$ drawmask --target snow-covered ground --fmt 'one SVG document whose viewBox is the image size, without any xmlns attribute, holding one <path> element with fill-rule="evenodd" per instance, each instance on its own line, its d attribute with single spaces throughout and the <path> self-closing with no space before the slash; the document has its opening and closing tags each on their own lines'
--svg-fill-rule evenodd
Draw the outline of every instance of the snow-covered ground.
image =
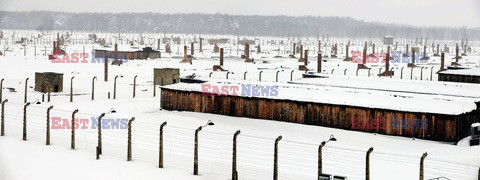
<svg viewBox="0 0 480 180">
<path fill-rule="evenodd" d="M 160 110 L 160 90 L 153 98 L 153 68 L 168 67 L 181 68 L 181 76 L 194 74 L 203 78 L 208 78 L 213 65 L 218 63 L 218 54 L 210 53 L 211 49 L 203 53 L 197 53 L 192 65 L 179 63 L 182 54 L 163 55 L 163 59 L 129 61 L 121 66 L 109 66 L 109 82 L 103 82 L 103 64 L 91 63 L 68 63 L 52 64 L 42 53 L 43 45 L 37 47 L 37 56 L 33 56 L 33 46 L 27 46 L 27 56 L 23 56 L 23 47 L 8 45 L 7 56 L 0 56 L 0 78 L 5 78 L 3 88 L 16 88 L 17 93 L 3 89 L 3 98 L 10 100 L 5 105 L 6 136 L 0 138 L 0 179 L 154 179 L 229 179 L 231 175 L 232 141 L 234 132 L 241 130 L 238 140 L 238 174 L 241 179 L 271 179 L 273 172 L 273 149 L 276 136 L 283 135 L 279 145 L 279 179 L 316 179 L 318 145 L 333 134 L 338 141 L 327 142 L 323 154 L 324 173 L 346 176 L 350 179 L 365 179 L 365 155 L 368 148 L 375 147 L 371 157 L 371 179 L 405 180 L 418 179 L 420 158 L 424 152 L 429 152 L 424 165 L 426 179 L 444 176 L 456 180 L 477 180 L 480 163 L 480 147 L 469 147 L 467 138 L 457 146 L 447 143 L 350 131 L 323 127 L 198 113 Z M 50 104 L 54 106 L 50 116 L 70 119 L 73 110 L 80 109 L 75 118 L 90 119 L 113 108 L 118 112 L 107 114 L 108 118 L 136 118 L 132 125 L 133 139 L 133 162 L 127 162 L 127 129 L 103 129 L 103 154 L 99 160 L 95 160 L 95 149 L 97 142 L 97 130 L 89 128 L 76 130 L 76 150 L 70 150 L 70 129 L 51 129 L 52 146 L 45 146 L 46 111 Z M 262 81 L 274 83 L 276 71 L 280 70 L 279 80 L 282 84 L 290 81 L 290 72 L 301 64 L 295 59 L 273 57 L 277 52 L 268 53 L 274 46 L 262 47 L 267 53 L 251 56 L 267 61 L 254 64 L 246 63 L 236 57 L 236 50 L 231 53 L 227 50 L 224 68 L 230 70 L 229 79 L 242 80 L 246 70 L 247 80 L 258 81 L 259 72 L 263 70 Z M 64 93 L 52 93 L 51 103 L 33 104 L 27 107 L 28 141 L 22 141 L 23 104 L 25 80 L 28 76 L 28 103 L 41 98 L 42 94 L 33 90 L 35 72 L 64 72 Z M 322 65 L 327 75 L 336 67 L 334 74 L 343 75 L 345 68 L 348 76 L 355 76 L 356 64 L 328 58 Z M 211 119 L 216 125 L 203 128 L 199 136 L 199 176 L 193 176 L 193 149 L 195 129 L 205 124 Z M 158 169 L 159 126 L 164 121 L 168 122 L 164 132 L 165 169 Z M 113 78 L 118 75 L 116 100 L 107 99 L 108 92 L 113 93 Z M 430 67 L 437 71 L 440 67 L 436 63 L 423 70 L 423 81 L 430 80 Z M 74 75 L 74 103 L 69 102 L 70 79 Z M 358 73 L 369 82 L 381 79 L 377 76 L 368 77 L 366 69 Z M 91 83 L 94 76 L 99 77 L 95 84 L 95 101 L 91 101 Z M 83 45 L 67 46 L 67 53 L 83 51 Z M 132 99 L 133 78 L 137 74 L 137 97 Z M 420 79 L 420 70 L 415 68 L 412 80 L 400 80 L 407 83 Z M 212 79 L 226 79 L 226 72 L 213 72 Z M 400 68 L 407 64 L 398 64 L 393 79 L 400 79 Z M 467 57 L 475 63 L 468 66 L 479 66 L 476 62 L 479 58 L 478 54 Z M 468 94 L 478 99 L 480 93 L 465 91 L 458 94 Z M 312 51 L 310 68 L 316 67 L 316 59 Z M 293 79 L 301 78 L 302 71 L 294 71 Z M 366 88 L 364 84 L 351 82 L 357 88 Z M 411 89 L 404 87 L 403 91 L 415 91 L 418 86 L 413 85 Z M 410 77 L 410 70 L 405 70 L 402 78 Z M 92 45 L 86 45 L 86 52 L 91 52 Z M 478 85 L 462 85 L 477 89 Z M 432 93 L 448 93 L 440 89 Z M 454 54 L 448 54 L 447 61 L 451 60 Z M 376 74 L 379 69 L 372 69 L 371 73 Z M 232 49 L 242 49 L 242 45 Z M 345 81 L 363 81 L 359 79 L 350 80 Z M 302 80 L 296 82 L 310 83 Z M 438 62 L 437 56 L 433 61 Z M 205 49 L 212 48 L 206 45 Z"/>
</svg>

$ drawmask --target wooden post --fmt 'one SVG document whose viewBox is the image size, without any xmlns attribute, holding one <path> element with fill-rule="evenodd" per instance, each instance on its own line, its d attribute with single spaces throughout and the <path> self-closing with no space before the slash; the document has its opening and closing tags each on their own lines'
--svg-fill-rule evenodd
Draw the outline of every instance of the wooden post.
<svg viewBox="0 0 480 180">
<path fill-rule="evenodd" d="M 47 109 L 46 124 L 46 145 L 50 145 L 50 112 L 52 108 L 53 110 L 53 106 L 51 106 Z"/>
<path fill-rule="evenodd" d="M 280 71 L 277 71 L 276 74 L 276 82 L 278 82 L 278 76 Z"/>
<path fill-rule="evenodd" d="M 113 99 L 116 99 L 116 84 L 118 76 L 118 74 L 114 79 L 114 88 Z"/>
<path fill-rule="evenodd" d="M 413 80 L 413 71 L 414 67 L 411 67 L 411 80 Z"/>
<path fill-rule="evenodd" d="M 102 119 L 105 115 L 105 113 L 103 113 L 99 116 L 98 123 L 98 127 L 97 125 L 98 131 L 98 140 L 97 144 L 98 152 L 99 155 L 102 154 L 102 133 L 101 131 L 102 127 L 101 129 L 102 122 L 101 124 Z"/>
<path fill-rule="evenodd" d="M 24 99 L 24 103 L 27 103 L 27 96 L 28 82 L 29 78 L 26 78 L 25 82 L 25 86 Z"/>
<path fill-rule="evenodd" d="M 166 127 L 167 123 L 168 122 L 163 122 L 160 127 L 159 138 L 159 168 L 163 168 L 164 167 L 163 162 L 163 129 L 165 125 Z"/>
<path fill-rule="evenodd" d="M 403 69 L 406 67 L 402 67 L 401 70 L 401 79 L 403 79 Z"/>
<path fill-rule="evenodd" d="M 366 177 L 365 175 L 366 180 L 370 180 L 370 155 L 374 149 L 373 147 L 370 147 L 368 151 L 367 150 L 366 159 Z"/>
<path fill-rule="evenodd" d="M 421 71 L 420 80 L 423 80 L 423 71 L 424 67 L 421 67 Z"/>
<path fill-rule="evenodd" d="M 153 97 L 157 96 L 156 95 L 156 85 L 154 80 L 153 91 Z M 161 86 L 163 86 L 163 78 L 161 78 Z M 155 80 L 156 78 L 158 76 L 155 76 Z"/>
<path fill-rule="evenodd" d="M 70 93 L 70 102 L 73 102 L 73 82 L 74 76 L 72 76 L 71 78 L 71 82 L 70 86 L 71 84 Z"/>
<path fill-rule="evenodd" d="M 2 100 L 3 96 L 2 98 L 3 94 L 3 83 L 4 79 L 1 79 L 0 82 L 0 102 L 2 102 L 3 98 Z"/>
<path fill-rule="evenodd" d="M 5 103 L 8 102 L 8 99 L 4 99 L 6 100 L 3 100 L 1 107 L 1 121 L 0 136 L 4 136 L 5 134 L 5 123 L 4 125 L 5 119 L 5 113 L 4 106 L 5 108 Z"/>
<path fill-rule="evenodd" d="M 193 175 L 198 175 L 198 134 L 202 129 L 201 125 L 200 127 L 196 129 L 195 133 L 194 148 L 194 170 Z"/>
<path fill-rule="evenodd" d="M 323 171 L 322 158 L 322 148 L 325 146 L 326 142 L 324 141 L 319 145 L 318 152 L 318 172 L 317 174 L 318 180 L 320 180 L 320 175 L 321 175 Z"/>
<path fill-rule="evenodd" d="M 239 130 L 234 134 L 233 140 L 233 144 L 232 159 L 232 180 L 238 180 L 237 165 L 237 139 L 238 135 L 242 132 Z"/>
<path fill-rule="evenodd" d="M 433 81 L 433 70 L 434 66 L 431 67 L 430 81 Z"/>
<path fill-rule="evenodd" d="M 26 141 L 27 139 L 27 113 L 26 115 L 27 106 L 31 105 L 29 104 L 31 103 L 26 103 L 24 106 L 23 121 L 23 141 Z"/>
<path fill-rule="evenodd" d="M 294 80 L 293 79 L 293 72 L 296 70 L 292 70 L 291 72 L 291 76 L 290 81 Z"/>
<path fill-rule="evenodd" d="M 75 122 L 74 124 L 75 120 L 75 114 L 78 113 L 79 110 L 77 108 L 72 114 L 71 130 L 71 149 L 74 150 L 75 148 Z"/>
<path fill-rule="evenodd" d="M 131 129 L 132 123 L 135 119 L 135 117 L 133 117 L 129 120 L 128 125 L 128 137 L 127 144 L 128 142 L 127 149 L 127 161 L 131 161 L 132 159 L 132 148 L 131 135 L 132 137 L 131 133 Z"/>
<path fill-rule="evenodd" d="M 133 98 L 135 98 L 136 94 L 136 81 L 137 75 L 134 76 L 133 89 Z"/>
<path fill-rule="evenodd" d="M 95 75 L 92 79 L 92 91 L 91 100 L 94 100 L 95 96 L 94 98 L 95 90 L 95 83 L 94 83 L 97 78 Z"/>
<path fill-rule="evenodd" d="M 428 154 L 426 151 L 421 157 L 420 164 L 420 171 L 419 180 L 424 180 L 424 161 Z"/>
<path fill-rule="evenodd" d="M 97 146 L 96 149 L 96 160 L 99 160 L 100 158 L 100 147 Z"/>
<path fill-rule="evenodd" d="M 273 180 L 278 180 L 278 144 L 279 142 L 282 138 L 282 136 L 278 136 L 276 140 L 275 139 L 274 150 L 274 165 Z"/>
</svg>

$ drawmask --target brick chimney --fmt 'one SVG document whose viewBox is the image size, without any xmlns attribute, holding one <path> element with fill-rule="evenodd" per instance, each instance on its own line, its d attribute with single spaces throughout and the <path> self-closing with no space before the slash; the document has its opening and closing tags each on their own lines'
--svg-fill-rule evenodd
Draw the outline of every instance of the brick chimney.
<svg viewBox="0 0 480 180">
<path fill-rule="evenodd" d="M 349 45 L 346 45 L 346 59 L 349 59 Z"/>
<path fill-rule="evenodd" d="M 293 55 L 297 54 L 296 53 L 296 45 L 298 44 L 294 43 L 293 44 Z"/>
<path fill-rule="evenodd" d="M 363 63 L 364 65 L 368 62 L 366 62 L 367 58 L 367 48 L 365 47 L 363 51 L 362 65 Z"/>
<path fill-rule="evenodd" d="M 321 73 L 322 69 L 322 54 L 320 53 L 318 53 L 317 60 L 317 73 Z"/>
<path fill-rule="evenodd" d="M 337 56 L 337 55 L 338 51 L 337 53 L 338 49 L 337 44 L 335 44 L 334 47 L 334 55 Z"/>
<path fill-rule="evenodd" d="M 387 47 L 386 61 L 385 72 L 388 72 L 390 68 L 389 69 L 390 55 L 390 46 Z"/>
<path fill-rule="evenodd" d="M 457 65 L 459 61 L 459 47 L 457 44 L 456 49 L 456 56 L 455 58 L 456 60 Z M 462 42 L 463 44 L 463 41 Z"/>
<path fill-rule="evenodd" d="M 426 45 L 424 45 L 423 56 L 423 57 L 427 57 L 427 52 L 426 54 L 427 49 Z"/>
<path fill-rule="evenodd" d="M 375 43 L 373 43 L 372 55 L 376 54 L 375 53 Z"/>
<path fill-rule="evenodd" d="M 380 76 L 391 76 L 389 77 L 393 76 L 393 71 L 390 71 L 390 65 L 389 67 L 390 59 L 390 46 L 387 47 L 387 52 L 385 62 L 386 63 L 385 66 L 385 71 L 382 73 L 378 75 Z"/>
<path fill-rule="evenodd" d="M 303 55 L 304 57 L 303 52 L 303 45 L 300 45 L 300 50 L 299 48 L 300 52 L 300 57 L 298 62 L 303 62 Z"/>
<path fill-rule="evenodd" d="M 194 53 L 194 42 L 191 42 L 191 54 L 193 57 Z"/>
<path fill-rule="evenodd" d="M 200 48 L 199 52 L 203 52 L 203 51 L 202 47 L 203 49 L 202 44 L 203 38 L 200 37 L 199 40 L 199 48 Z"/>
<path fill-rule="evenodd" d="M 304 65 L 307 66 L 308 66 L 308 50 L 305 50 L 304 53 Z"/>
<path fill-rule="evenodd" d="M 251 59 L 249 57 L 250 50 L 249 49 L 249 44 L 247 43 L 245 43 L 245 52 L 244 52 L 246 60 L 247 60 Z"/>
<path fill-rule="evenodd" d="M 183 60 L 186 61 L 188 59 L 187 54 L 187 46 L 183 46 Z"/>
<path fill-rule="evenodd" d="M 224 62 L 224 49 L 222 48 L 220 48 L 220 66 L 223 66 Z"/>
<path fill-rule="evenodd" d="M 412 61 L 412 64 L 415 64 L 415 53 L 416 53 L 414 48 L 412 48 L 412 59 L 411 57 Z"/>
<path fill-rule="evenodd" d="M 441 64 L 440 71 L 443 71 L 444 70 L 445 60 L 445 54 L 443 51 L 441 54 Z"/>
<path fill-rule="evenodd" d="M 53 41 L 53 55 L 55 55 L 59 52 L 57 52 L 57 48 L 56 41 Z"/>
</svg>

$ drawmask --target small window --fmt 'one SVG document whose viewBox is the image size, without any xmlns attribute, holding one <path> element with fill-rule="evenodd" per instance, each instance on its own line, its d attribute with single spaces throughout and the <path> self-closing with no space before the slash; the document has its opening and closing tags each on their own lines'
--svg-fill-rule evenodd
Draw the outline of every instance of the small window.
<svg viewBox="0 0 480 180">
<path fill-rule="evenodd" d="M 480 135 L 480 127 L 474 127 L 473 130 L 473 135 Z"/>
</svg>

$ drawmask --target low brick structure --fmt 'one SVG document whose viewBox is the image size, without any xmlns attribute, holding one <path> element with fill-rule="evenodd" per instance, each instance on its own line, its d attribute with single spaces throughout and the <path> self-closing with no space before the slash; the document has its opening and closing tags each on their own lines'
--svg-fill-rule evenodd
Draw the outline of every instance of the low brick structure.
<svg viewBox="0 0 480 180">
<path fill-rule="evenodd" d="M 163 86 L 172 84 L 179 83 L 180 81 L 180 70 L 176 68 L 155 68 L 154 71 L 154 84 Z"/>
<path fill-rule="evenodd" d="M 35 91 L 46 93 L 47 92 L 62 92 L 63 90 L 63 75 L 62 73 L 48 72 L 36 72 L 35 75 Z"/>
</svg>

